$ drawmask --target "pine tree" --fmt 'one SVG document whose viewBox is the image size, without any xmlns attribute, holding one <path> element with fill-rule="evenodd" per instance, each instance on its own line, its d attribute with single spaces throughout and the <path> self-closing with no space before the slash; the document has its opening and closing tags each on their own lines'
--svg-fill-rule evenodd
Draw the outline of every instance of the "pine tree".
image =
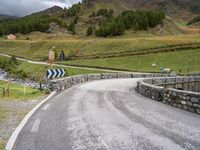
<svg viewBox="0 0 200 150">
<path fill-rule="evenodd" d="M 87 29 L 87 33 L 86 34 L 87 36 L 92 35 L 93 31 L 93 27 L 91 26 L 90 25 Z"/>
<path fill-rule="evenodd" d="M 136 24 L 133 26 L 134 31 L 139 31 L 139 27 L 138 23 L 134 23 Z"/>
<path fill-rule="evenodd" d="M 75 24 L 73 22 L 69 24 L 71 25 L 68 26 L 68 30 L 72 32 L 72 34 L 75 34 Z"/>
</svg>

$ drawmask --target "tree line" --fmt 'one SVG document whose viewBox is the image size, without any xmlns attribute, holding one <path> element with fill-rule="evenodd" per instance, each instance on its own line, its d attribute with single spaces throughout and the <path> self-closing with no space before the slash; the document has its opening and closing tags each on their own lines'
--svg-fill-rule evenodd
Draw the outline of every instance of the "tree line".
<svg viewBox="0 0 200 150">
<path fill-rule="evenodd" d="M 45 32 L 48 28 L 49 30 L 49 25 L 53 20 L 53 18 L 51 16 L 47 15 L 43 15 L 39 16 L 31 16 L 16 20 L 11 20 L 5 21 L 0 23 L 0 36 L 7 35 L 12 33 L 13 34 L 17 33 L 26 34 L 34 31 L 38 31 Z"/>
<path fill-rule="evenodd" d="M 89 18 L 101 16 L 108 17 L 113 17 L 113 13 L 114 13 L 113 9 L 108 9 L 110 10 L 106 9 L 99 9 L 98 12 L 95 13 L 94 10 L 92 13 L 89 17 Z"/>
<path fill-rule="evenodd" d="M 92 33 L 95 32 L 96 35 L 99 36 L 107 37 L 108 36 L 115 36 L 124 34 L 125 30 L 132 29 L 135 31 L 146 30 L 148 30 L 148 28 L 152 28 L 159 24 L 163 24 L 162 23 L 165 18 L 165 14 L 164 11 L 160 10 L 144 11 L 133 11 L 129 10 L 131 11 L 124 11 L 119 15 L 116 17 L 112 17 L 108 19 L 102 24 L 100 25 L 98 29 L 93 28 L 95 31 L 92 31 L 92 27 L 88 27 L 87 34 L 87 35 Z"/>
<path fill-rule="evenodd" d="M 61 16 L 62 18 L 69 17 L 73 17 L 77 16 L 78 12 L 79 13 L 81 9 L 81 3 L 80 2 L 77 4 L 73 4 L 70 8 L 66 9 L 68 8 L 64 8 L 64 11 Z"/>
<path fill-rule="evenodd" d="M 13 34 L 19 33 L 23 34 L 27 34 L 34 31 L 46 32 L 50 27 L 50 23 L 55 22 L 61 27 L 66 28 L 74 34 L 75 34 L 75 25 L 78 21 L 79 18 L 77 14 L 80 11 L 81 7 L 81 3 L 80 3 L 72 5 L 73 6 L 68 9 L 65 8 L 63 12 L 61 14 L 57 15 L 48 15 L 48 14 L 33 16 L 28 16 L 23 18 L 12 20 L 5 20 L 1 22 L 0 23 L 0 36 L 7 35 L 12 33 Z M 72 18 L 72 19 L 71 23 L 67 24 L 66 20 L 63 18 L 68 17 Z"/>
<path fill-rule="evenodd" d="M 200 3 L 194 3 L 190 5 L 190 11 L 192 11 L 194 13 L 200 14 Z"/>
</svg>

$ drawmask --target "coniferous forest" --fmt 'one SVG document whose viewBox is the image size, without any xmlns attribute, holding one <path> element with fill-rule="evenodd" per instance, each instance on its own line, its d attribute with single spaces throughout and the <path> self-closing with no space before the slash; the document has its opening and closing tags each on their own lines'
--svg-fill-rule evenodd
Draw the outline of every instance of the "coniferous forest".
<svg viewBox="0 0 200 150">
<path fill-rule="evenodd" d="M 100 9 L 96 12 L 93 12 L 88 18 L 101 17 L 106 18 L 98 24 L 90 25 L 86 31 L 86 35 L 90 35 L 94 32 L 96 36 L 108 37 L 106 36 L 116 36 L 124 34 L 125 30 L 133 29 L 135 31 L 148 30 L 149 28 L 153 28 L 157 25 L 162 23 L 165 18 L 165 13 L 161 10 L 139 11 L 131 11 L 133 10 L 124 11 L 117 15 L 113 15 L 115 10 L 109 9 Z M 76 24 L 78 24 L 81 7 L 81 3 L 75 4 L 69 9 L 65 9 L 59 14 L 55 15 L 51 15 L 45 14 L 33 16 L 29 16 L 18 19 L 12 20 L 7 20 L 0 22 L 0 36 L 11 34 L 21 33 L 22 34 L 26 34 L 34 31 L 47 32 L 52 22 L 56 22 L 60 27 L 65 28 L 73 34 L 76 34 Z M 71 17 L 71 21 L 69 22 L 65 21 Z"/>
</svg>

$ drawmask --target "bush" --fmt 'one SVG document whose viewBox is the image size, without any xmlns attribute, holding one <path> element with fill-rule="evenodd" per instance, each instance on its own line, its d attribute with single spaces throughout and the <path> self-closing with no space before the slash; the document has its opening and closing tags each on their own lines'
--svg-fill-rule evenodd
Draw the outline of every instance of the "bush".
<svg viewBox="0 0 200 150">
<path fill-rule="evenodd" d="M 20 71 L 16 71 L 15 73 L 17 77 L 23 80 L 26 78 L 27 78 L 28 75 L 27 74 L 24 70 L 18 70 Z"/>
<path fill-rule="evenodd" d="M 10 57 L 10 63 L 14 63 L 14 65 L 19 65 L 18 61 L 15 55 L 12 55 L 11 59 Z"/>
<path fill-rule="evenodd" d="M 74 33 L 75 35 L 75 25 L 73 21 L 71 24 L 70 22 L 70 25 L 68 27 L 68 31 L 71 31 L 73 35 Z"/>
<path fill-rule="evenodd" d="M 79 11 L 80 11 L 81 7 L 81 3 L 76 4 L 72 5 L 72 7 L 67 10 L 66 11 L 66 15 L 70 17 L 72 17 L 76 16 Z"/>
<path fill-rule="evenodd" d="M 196 16 L 198 17 L 195 17 L 191 20 L 193 21 L 188 22 L 187 25 L 191 25 L 195 23 L 200 22 L 200 16 Z"/>
<path fill-rule="evenodd" d="M 190 10 L 191 11 L 194 13 L 200 14 L 200 3 L 193 3 L 192 5 L 191 3 Z"/>
<path fill-rule="evenodd" d="M 7 60 L 5 59 L 1 59 L 0 62 L 0 68 L 4 69 L 5 71 L 9 73 L 13 73 L 13 72 L 16 68 L 16 64 L 13 63 L 11 59 Z"/>
<path fill-rule="evenodd" d="M 74 18 L 74 24 L 77 24 L 78 22 L 79 17 L 76 15 Z"/>
<path fill-rule="evenodd" d="M 5 59 L 1 59 L 0 62 L 0 68 L 1 68 L 10 74 L 11 74 L 21 79 L 25 79 L 27 77 L 27 73 L 23 70 L 17 70 L 17 65 L 19 65 L 19 64 L 15 56 L 12 56 L 9 60 Z"/>
<path fill-rule="evenodd" d="M 97 31 L 96 29 L 96 34 L 97 36 L 101 36 L 106 37 L 110 35 L 110 36 L 114 36 L 121 35 L 125 32 L 125 28 L 123 23 L 116 19 L 115 19 L 111 21 L 106 23 L 107 24 L 102 25 Z"/>
<path fill-rule="evenodd" d="M 87 32 L 86 35 L 88 36 L 93 34 L 93 28 L 94 27 L 90 26 L 87 28 Z"/>
<path fill-rule="evenodd" d="M 93 14 L 89 15 L 89 18 L 100 16 L 102 16 L 108 18 L 112 18 L 113 17 L 113 13 L 114 13 L 113 9 L 108 9 L 110 10 L 106 9 L 99 9 L 97 13 L 93 12 L 91 13 Z"/>
</svg>

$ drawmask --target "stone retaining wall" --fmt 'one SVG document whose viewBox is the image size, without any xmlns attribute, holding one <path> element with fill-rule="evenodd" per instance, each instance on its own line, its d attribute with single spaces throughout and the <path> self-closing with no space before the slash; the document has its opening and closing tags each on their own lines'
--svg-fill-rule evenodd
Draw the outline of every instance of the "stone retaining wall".
<svg viewBox="0 0 200 150">
<path fill-rule="evenodd" d="M 169 88 L 165 88 L 165 85 L 168 84 L 179 84 L 189 82 L 198 82 L 200 81 L 200 77 L 170 77 L 172 78 L 168 78 L 144 79 L 140 81 L 138 81 L 136 91 L 142 95 L 148 97 L 157 101 L 160 101 L 166 104 L 182 109 L 196 113 L 200 114 L 200 93 L 190 91 L 180 90 Z"/>
<path fill-rule="evenodd" d="M 69 88 L 75 85 L 90 81 L 96 80 L 109 79 L 114 79 L 119 78 L 117 79 L 126 78 L 144 78 L 149 77 L 147 78 L 156 77 L 164 77 L 169 76 L 171 75 L 159 74 L 146 74 L 124 73 L 106 73 L 104 74 L 96 74 L 80 75 L 69 77 L 64 78 L 60 79 L 56 79 L 49 82 L 49 89 L 52 91 L 61 91 L 65 89 Z"/>
<path fill-rule="evenodd" d="M 162 85 L 166 88 L 171 88 L 181 90 L 183 90 L 195 92 L 200 92 L 200 81 L 194 81 L 190 82 L 184 82 L 180 83 L 166 84 Z"/>
</svg>

